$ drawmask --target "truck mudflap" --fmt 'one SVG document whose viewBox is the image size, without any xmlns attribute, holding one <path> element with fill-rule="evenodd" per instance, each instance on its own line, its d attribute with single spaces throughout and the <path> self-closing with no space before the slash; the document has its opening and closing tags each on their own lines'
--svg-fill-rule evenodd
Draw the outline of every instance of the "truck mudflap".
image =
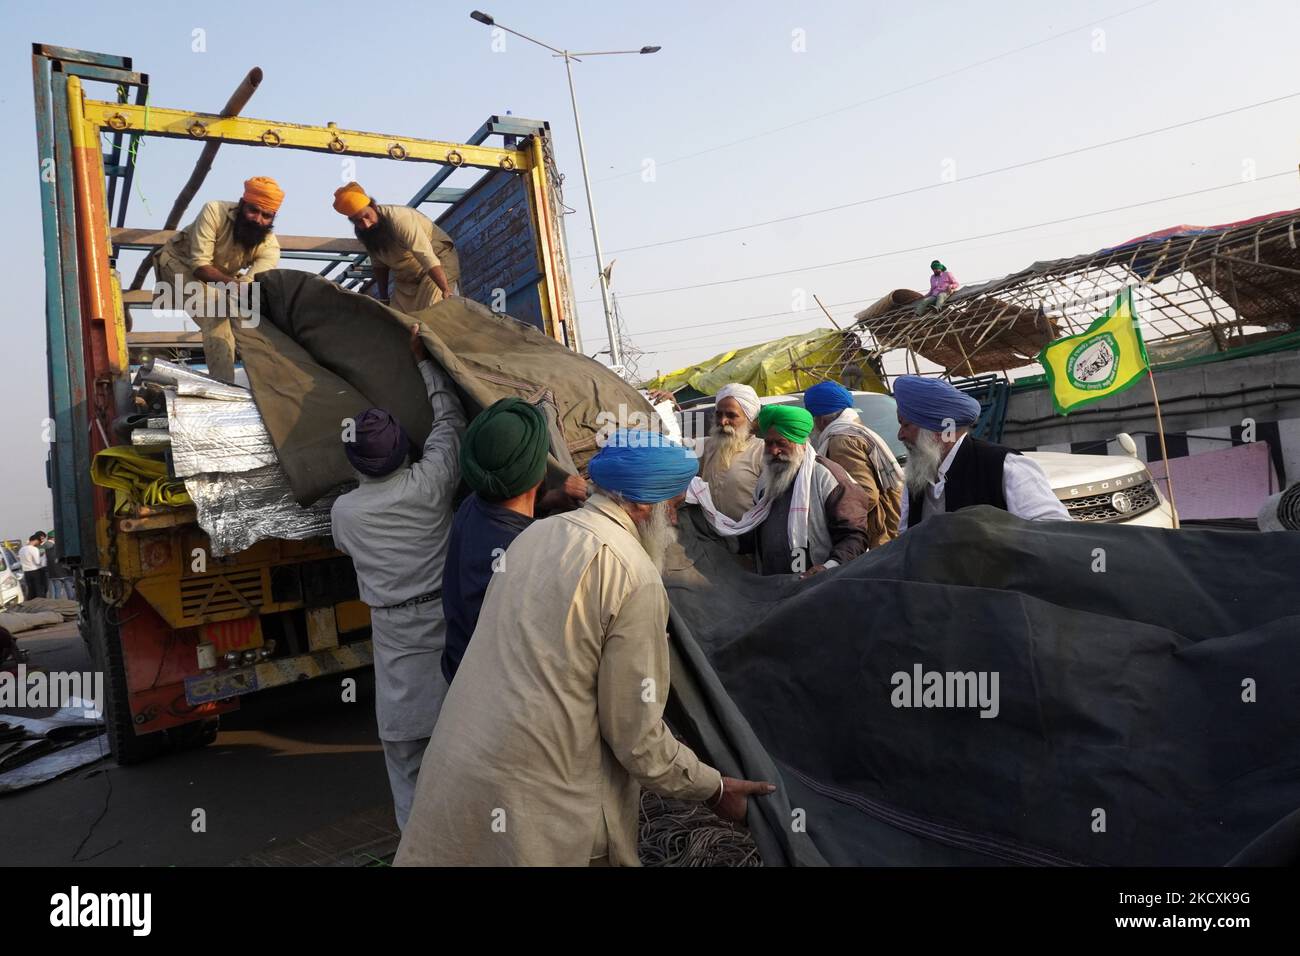
<svg viewBox="0 0 1300 956">
<path fill-rule="evenodd" d="M 369 666 L 373 663 L 372 643 L 368 640 L 291 657 L 265 661 L 251 666 L 186 677 L 184 681 L 186 700 L 192 706 L 222 700 L 274 687 L 334 674 L 339 674 Z"/>
</svg>

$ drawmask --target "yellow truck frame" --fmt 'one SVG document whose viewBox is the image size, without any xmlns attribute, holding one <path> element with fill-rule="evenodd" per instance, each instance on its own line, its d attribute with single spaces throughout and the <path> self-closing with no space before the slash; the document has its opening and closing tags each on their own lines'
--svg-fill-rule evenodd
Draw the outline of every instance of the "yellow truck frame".
<svg viewBox="0 0 1300 956">
<path fill-rule="evenodd" d="M 237 707 L 242 696 L 265 688 L 363 668 L 372 662 L 368 609 L 358 599 L 351 563 L 326 540 L 263 540 L 237 555 L 213 559 L 193 508 L 139 507 L 115 515 L 111 496 L 88 481 L 94 454 L 123 440 L 114 435 L 113 420 L 130 409 L 132 364 L 165 346 L 197 345 L 200 336 L 130 332 L 128 309 L 152 303 L 148 291 L 123 291 L 116 260 L 122 251 L 156 249 L 171 232 L 126 227 L 125 216 L 140 140 L 152 137 L 434 164 L 442 168 L 410 203 L 444 202 L 452 238 L 472 245 L 485 221 L 510 214 L 517 270 L 508 279 L 508 310 L 569 347 L 579 348 L 561 215 L 563 208 L 547 123 L 494 116 L 465 143 L 156 107 L 148 103 L 148 76 L 133 70 L 130 59 L 36 43 L 33 61 L 45 242 L 51 429 L 49 469 L 62 556 L 76 571 L 84 635 L 98 666 L 105 670 L 110 743 L 119 762 L 143 760 L 165 746 L 206 742 L 215 735 L 215 717 Z M 345 286 L 358 287 L 369 277 L 362 246 L 351 238 L 280 236 L 284 257 L 323 260 Z M 503 291 L 492 275 L 478 275 L 462 254 L 462 293 Z M 485 171 L 469 189 L 443 187 L 447 176 L 460 168 Z M 117 96 L 105 101 L 87 95 L 85 83 L 109 83 Z"/>
</svg>

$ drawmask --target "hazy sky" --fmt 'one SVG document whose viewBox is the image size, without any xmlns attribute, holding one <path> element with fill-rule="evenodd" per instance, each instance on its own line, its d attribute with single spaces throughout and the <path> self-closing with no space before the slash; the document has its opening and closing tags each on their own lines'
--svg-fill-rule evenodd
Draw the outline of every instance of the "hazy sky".
<svg viewBox="0 0 1300 956">
<path fill-rule="evenodd" d="M 596 57 L 574 67 L 602 239 L 626 322 L 642 350 L 641 372 L 675 369 L 729 348 L 828 325 L 810 300 L 815 292 L 842 318 L 896 287 L 926 288 L 929 260 L 940 257 L 964 283 L 1004 275 L 1033 261 L 1095 249 L 1177 223 L 1218 223 L 1299 205 L 1300 82 L 1293 69 L 1300 5 L 1288 0 L 1098 0 L 1094 2 L 770 2 L 534 3 L 479 0 L 501 23 L 569 50 L 663 47 L 655 56 Z M 136 69 L 150 74 L 153 105 L 216 111 L 249 67 L 262 66 L 266 79 L 245 112 L 251 116 L 452 140 L 464 139 L 493 112 L 548 119 L 566 181 L 567 230 L 587 352 L 606 347 L 564 67 L 545 51 L 512 37 L 495 53 L 489 29 L 468 19 L 473 2 L 138 2 L 117 8 L 73 0 L 54 5 L 4 0 L 2 195 L 10 226 L 0 238 L 10 281 L 0 362 L 6 397 L 0 476 L 0 536 L 16 537 L 51 522 L 40 424 L 47 415 L 43 274 L 29 46 L 36 41 L 133 56 Z M 248 175 L 273 175 L 289 193 L 275 225 L 284 234 L 347 235 L 347 223 L 329 208 L 341 165 L 335 156 L 225 146 L 186 220 L 209 198 L 235 198 Z M 154 140 L 142 145 L 128 225 L 160 227 L 199 150 L 192 142 Z M 383 201 L 404 202 L 434 167 L 362 159 L 357 178 Z M 1240 112 L 976 179 L 981 173 L 1232 111 Z M 138 260 L 126 258 L 122 269 L 128 282 Z M 930 186 L 898 198 L 861 201 Z"/>
</svg>

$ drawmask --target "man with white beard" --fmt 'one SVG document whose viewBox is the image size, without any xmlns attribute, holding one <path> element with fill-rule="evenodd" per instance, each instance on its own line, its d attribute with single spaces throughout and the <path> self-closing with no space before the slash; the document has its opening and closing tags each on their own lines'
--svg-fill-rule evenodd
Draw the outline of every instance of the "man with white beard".
<svg viewBox="0 0 1300 956">
<path fill-rule="evenodd" d="M 1037 463 L 1012 449 L 978 439 L 968 434 L 980 415 L 980 402 L 945 381 L 905 375 L 893 381 L 900 427 L 898 437 L 909 449 L 904 469 L 905 493 L 900 513 L 900 532 L 935 515 L 977 505 L 991 505 L 1028 520 L 1070 520 L 1066 508 L 1056 497 L 1047 478 Z"/>
<path fill-rule="evenodd" d="M 754 553 L 760 575 L 798 573 L 805 578 L 849 561 L 868 550 L 868 503 L 863 492 L 842 468 L 806 446 L 813 427 L 812 416 L 803 408 L 786 405 L 766 405 L 759 414 L 756 427 L 765 444 L 765 465 L 757 486 L 755 505 L 736 521 L 721 513 L 711 499 L 711 490 L 701 481 L 692 482 L 686 502 L 700 505 L 715 531 L 726 537 L 736 537 L 739 553 Z"/>
<path fill-rule="evenodd" d="M 754 422 L 762 406 L 753 387 L 738 383 L 729 383 L 719 390 L 715 398 L 714 424 L 704 447 L 700 462 L 700 477 L 709 487 L 714 505 L 729 518 L 738 519 L 753 506 L 755 489 L 763 467 L 764 442 L 753 433 Z"/>
<path fill-rule="evenodd" d="M 701 801 L 726 820 L 743 821 L 749 795 L 773 793 L 773 785 L 722 777 L 673 736 L 662 719 L 669 690 L 668 599 L 659 572 L 674 533 L 670 503 L 682 495 L 698 468 L 689 450 L 655 432 L 619 430 L 588 465 L 595 492 L 582 509 L 534 522 L 512 542 L 488 590 L 474 635 L 457 672 L 424 757 L 414 804 L 395 859 L 396 865 L 636 865 L 640 788 L 673 798 Z"/>
</svg>

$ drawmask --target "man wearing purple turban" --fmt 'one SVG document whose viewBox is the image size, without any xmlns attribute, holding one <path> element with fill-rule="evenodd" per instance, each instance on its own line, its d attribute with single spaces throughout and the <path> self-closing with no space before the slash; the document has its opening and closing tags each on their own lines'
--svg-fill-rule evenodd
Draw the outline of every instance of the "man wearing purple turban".
<svg viewBox="0 0 1300 956">
<path fill-rule="evenodd" d="M 726 820 L 743 821 L 749 795 L 772 793 L 773 785 L 723 777 L 673 736 L 662 718 L 669 691 L 668 600 L 659 569 L 673 534 L 671 502 L 681 497 L 698 469 L 695 459 L 686 448 L 656 432 L 619 430 L 588 465 L 594 493 L 581 509 L 532 523 L 511 544 L 488 589 L 474 635 L 460 665 L 426 753 L 409 822 L 398 849 L 395 865 L 636 865 L 640 788 L 673 798 L 703 802 Z"/>
<path fill-rule="evenodd" d="M 932 516 L 975 505 L 988 504 L 1029 520 L 1069 520 L 1068 512 L 1055 495 L 1046 476 L 1037 463 L 1012 449 L 983 441 L 967 434 L 980 417 L 980 402 L 943 380 L 903 375 L 893 381 L 900 427 L 898 436 L 910 453 L 903 469 L 906 488 L 901 507 L 900 533 Z"/>
<path fill-rule="evenodd" d="M 409 463 L 415 447 L 401 425 L 389 412 L 372 407 L 343 430 L 344 451 L 358 475 L 359 487 L 337 498 L 330 514 L 334 544 L 353 559 L 361 599 L 370 607 L 376 688 L 376 715 L 399 827 L 405 827 L 422 758 L 448 685 L 440 666 L 446 638 L 446 625 L 440 593 L 452 519 L 452 499 L 459 482 L 459 451 L 466 419 L 449 377 L 432 361 L 413 324 L 409 343 L 432 404 L 434 423 L 417 462 Z"/>
</svg>

